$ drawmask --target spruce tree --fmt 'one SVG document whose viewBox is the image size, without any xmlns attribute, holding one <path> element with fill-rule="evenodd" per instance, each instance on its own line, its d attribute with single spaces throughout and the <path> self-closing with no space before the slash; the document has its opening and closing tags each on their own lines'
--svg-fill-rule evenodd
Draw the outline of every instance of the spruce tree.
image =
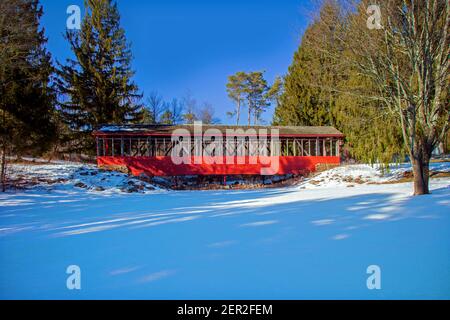
<svg viewBox="0 0 450 320">
<path fill-rule="evenodd" d="M 76 151 L 92 154 L 94 150 L 94 141 L 91 135 L 92 130 L 103 124 L 114 124 L 135 123 L 141 121 L 143 116 L 143 107 L 140 103 L 142 96 L 132 79 L 134 72 L 131 68 L 132 55 L 130 45 L 126 39 L 124 30 L 120 25 L 120 17 L 116 1 L 109 0 L 85 0 L 86 13 L 80 31 L 72 30 L 67 31 L 66 36 L 76 59 L 68 59 L 66 65 L 60 65 L 58 86 L 64 98 L 61 104 L 62 117 L 70 129 L 71 135 L 70 139 L 76 142 Z"/>
<path fill-rule="evenodd" d="M 1 174 L 2 189 L 5 190 L 6 168 L 7 154 L 14 155 L 40 155 L 50 147 L 55 138 L 54 107 L 56 97 L 50 81 L 53 71 L 50 55 L 45 48 L 46 40 L 43 29 L 38 25 L 43 12 L 38 0 L 1 0 L 0 5 L 0 122 Z"/>
</svg>

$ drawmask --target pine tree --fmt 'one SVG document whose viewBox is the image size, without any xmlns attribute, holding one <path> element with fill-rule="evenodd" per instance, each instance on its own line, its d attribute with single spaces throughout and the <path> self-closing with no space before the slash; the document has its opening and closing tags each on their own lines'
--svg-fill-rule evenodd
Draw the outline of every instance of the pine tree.
<svg viewBox="0 0 450 320">
<path fill-rule="evenodd" d="M 126 39 L 124 30 L 120 27 L 120 17 L 116 1 L 111 0 L 85 0 L 85 6 L 87 11 L 80 31 L 68 30 L 66 36 L 76 60 L 68 59 L 66 65 L 60 65 L 58 86 L 62 94 L 66 99 L 61 103 L 62 116 L 71 131 L 71 139 L 76 141 L 77 151 L 90 153 L 94 152 L 94 141 L 91 135 L 92 130 L 103 124 L 116 124 L 141 122 L 143 114 L 143 107 L 140 103 L 142 96 L 138 91 L 138 87 L 132 80 L 134 73 L 131 68 L 132 56 L 130 46 Z"/>
<path fill-rule="evenodd" d="M 40 155 L 50 147 L 55 138 L 55 124 L 53 118 L 55 114 L 54 105 L 56 96 L 50 82 L 53 71 L 50 55 L 45 48 L 46 40 L 43 29 L 39 28 L 39 22 L 43 12 L 38 0 L 1 0 L 0 5 L 0 110 L 1 178 L 3 192 L 5 190 L 6 168 L 7 153 L 17 155 Z"/>
<path fill-rule="evenodd" d="M 166 109 L 161 116 L 161 118 L 160 123 L 166 125 L 172 125 L 174 124 L 173 119 L 173 115 L 170 109 Z"/>
<path fill-rule="evenodd" d="M 236 125 L 239 125 L 241 113 L 241 109 L 245 101 L 245 95 L 248 78 L 248 76 L 245 72 L 239 71 L 235 75 L 229 76 L 227 85 L 226 85 L 229 98 L 235 102 L 236 107 L 234 112 L 230 112 L 227 114 L 231 117 L 236 116 Z"/>
<path fill-rule="evenodd" d="M 274 81 L 273 85 L 269 88 L 266 94 L 266 98 L 271 102 L 275 104 L 275 108 L 277 108 L 280 104 L 280 100 L 283 93 L 284 87 L 283 80 L 281 77 L 277 76 Z"/>
<path fill-rule="evenodd" d="M 254 72 L 238 72 L 228 78 L 227 89 L 228 96 L 235 102 L 236 106 L 235 111 L 226 113 L 231 117 L 236 116 L 236 123 L 238 126 L 241 116 L 242 108 L 245 104 L 247 107 L 247 124 L 251 125 L 253 115 L 253 124 L 258 125 L 261 119 L 261 115 L 266 111 L 271 101 L 278 100 L 278 94 L 280 91 L 281 79 L 276 79 L 273 88 L 269 87 L 267 82 L 264 76 L 264 72 L 258 71 Z"/>
<path fill-rule="evenodd" d="M 258 125 L 261 117 L 262 113 L 266 111 L 267 107 L 270 105 L 267 93 L 269 89 L 267 82 L 264 78 L 264 73 L 259 71 L 255 72 L 251 72 L 248 74 L 248 78 L 245 92 L 247 97 L 248 115 L 248 126 L 251 122 L 251 116 L 253 113 L 254 121 L 254 125 Z"/>
</svg>

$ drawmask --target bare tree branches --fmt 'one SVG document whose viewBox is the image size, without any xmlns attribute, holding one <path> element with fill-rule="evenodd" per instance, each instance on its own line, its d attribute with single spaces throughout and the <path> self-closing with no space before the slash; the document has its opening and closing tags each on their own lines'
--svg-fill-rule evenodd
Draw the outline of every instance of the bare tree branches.
<svg viewBox="0 0 450 320">
<path fill-rule="evenodd" d="M 383 29 L 370 29 L 366 27 L 368 16 L 365 9 L 374 1 L 363 0 L 357 3 L 349 1 L 340 1 L 340 9 L 345 14 L 326 17 L 320 18 L 335 30 L 337 47 L 347 54 L 330 50 L 328 44 L 318 43 L 317 47 L 331 58 L 339 57 L 339 61 L 336 60 L 336 68 L 344 74 L 349 70 L 355 70 L 375 83 L 376 90 L 366 94 L 372 98 L 376 97 L 395 113 L 401 125 L 406 145 L 415 168 L 416 183 L 415 194 L 428 193 L 428 164 L 433 150 L 444 137 L 449 127 L 449 67 L 450 45 L 449 37 L 450 13 L 449 0 L 387 0 L 379 3 Z"/>
</svg>

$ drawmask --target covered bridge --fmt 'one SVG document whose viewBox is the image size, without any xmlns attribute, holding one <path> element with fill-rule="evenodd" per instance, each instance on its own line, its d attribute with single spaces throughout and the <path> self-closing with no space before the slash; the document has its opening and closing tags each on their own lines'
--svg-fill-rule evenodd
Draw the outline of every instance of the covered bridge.
<svg viewBox="0 0 450 320">
<path fill-rule="evenodd" d="M 321 165 L 340 165 L 340 148 L 344 135 L 333 127 L 254 126 L 195 125 L 109 125 L 101 127 L 93 133 L 96 139 L 98 166 L 130 171 L 134 175 L 146 174 L 152 176 L 215 175 L 272 175 L 303 174 L 314 171 Z M 273 170 L 265 170 L 270 166 Z"/>
</svg>

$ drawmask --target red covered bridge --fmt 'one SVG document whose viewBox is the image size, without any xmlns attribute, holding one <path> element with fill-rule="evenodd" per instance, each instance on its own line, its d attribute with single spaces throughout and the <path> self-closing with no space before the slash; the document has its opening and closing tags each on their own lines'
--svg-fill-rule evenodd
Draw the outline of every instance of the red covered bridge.
<svg viewBox="0 0 450 320">
<path fill-rule="evenodd" d="M 97 161 L 99 166 L 128 171 L 135 175 L 145 174 L 152 176 L 215 175 L 273 175 L 302 174 L 314 171 L 321 165 L 340 165 L 340 148 L 344 134 L 332 127 L 286 127 L 197 125 L 149 125 L 105 126 L 94 132 L 97 145 Z M 273 170 L 267 170 L 270 166 Z"/>
</svg>

